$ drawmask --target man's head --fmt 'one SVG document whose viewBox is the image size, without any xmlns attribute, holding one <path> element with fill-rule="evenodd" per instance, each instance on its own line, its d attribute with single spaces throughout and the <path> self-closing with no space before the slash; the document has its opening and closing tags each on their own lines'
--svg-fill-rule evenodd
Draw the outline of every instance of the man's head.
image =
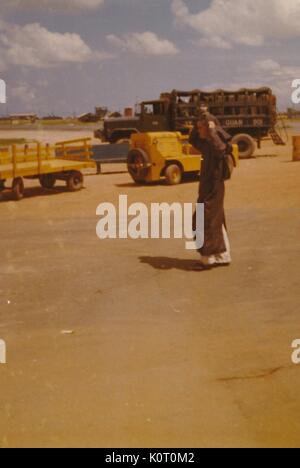
<svg viewBox="0 0 300 468">
<path fill-rule="evenodd" d="M 197 123 L 198 132 L 201 139 L 208 139 L 209 137 L 209 122 L 205 116 L 201 116 Z"/>
<path fill-rule="evenodd" d="M 199 109 L 200 113 L 201 114 L 205 114 L 209 112 L 208 106 L 207 103 L 203 102 L 201 102 L 200 105 Z"/>
<path fill-rule="evenodd" d="M 216 128 L 219 124 L 218 120 L 211 114 L 209 112 L 206 104 L 202 104 L 199 110 L 199 119 L 197 123 L 198 130 L 200 138 L 205 139 L 209 139 L 210 137 L 210 130 L 212 130 Z"/>
</svg>

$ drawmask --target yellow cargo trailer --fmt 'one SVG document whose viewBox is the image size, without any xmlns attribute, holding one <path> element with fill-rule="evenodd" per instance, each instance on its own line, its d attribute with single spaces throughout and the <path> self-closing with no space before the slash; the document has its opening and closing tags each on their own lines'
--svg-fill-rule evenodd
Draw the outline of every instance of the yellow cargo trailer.
<svg viewBox="0 0 300 468">
<path fill-rule="evenodd" d="M 0 191 L 6 190 L 5 181 L 12 181 L 10 187 L 16 200 L 22 199 L 24 195 L 24 179 L 38 179 L 42 187 L 49 189 L 54 188 L 56 181 L 61 180 L 65 181 L 69 191 L 77 191 L 83 188 L 83 175 L 81 171 L 86 168 L 95 167 L 95 163 L 91 159 L 90 139 L 81 139 L 58 143 L 54 146 L 37 143 L 26 145 L 13 145 L 9 147 L 0 149 Z"/>
</svg>

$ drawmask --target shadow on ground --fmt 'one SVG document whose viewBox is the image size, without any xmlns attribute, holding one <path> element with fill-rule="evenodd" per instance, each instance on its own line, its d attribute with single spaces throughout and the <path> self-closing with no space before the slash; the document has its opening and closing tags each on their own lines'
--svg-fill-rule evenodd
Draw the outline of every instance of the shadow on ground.
<svg viewBox="0 0 300 468">
<path fill-rule="evenodd" d="M 184 271 L 194 271 L 197 265 L 197 261 L 195 260 L 182 259 L 163 257 L 150 257 L 145 256 L 139 257 L 140 263 L 147 264 L 155 269 L 160 270 L 170 270 L 174 269 Z"/>
<path fill-rule="evenodd" d="M 164 186 L 170 189 L 171 187 L 165 183 L 164 179 L 159 181 L 144 183 L 133 183 L 135 182 L 128 183 L 116 184 L 116 187 L 121 188 L 150 188 Z M 181 185 L 183 185 L 195 183 L 199 183 L 199 177 L 185 175 L 181 183 Z"/>
<path fill-rule="evenodd" d="M 53 189 L 45 189 L 41 187 L 33 187 L 25 188 L 24 197 L 24 199 L 30 198 L 41 197 L 51 197 L 68 193 L 72 193 L 66 187 L 62 186 L 58 186 Z M 11 190 L 7 189 L 3 190 L 5 191 L 0 192 L 0 203 L 12 201 L 15 201 L 12 194 Z M 81 189 L 85 191 L 85 188 Z"/>
</svg>

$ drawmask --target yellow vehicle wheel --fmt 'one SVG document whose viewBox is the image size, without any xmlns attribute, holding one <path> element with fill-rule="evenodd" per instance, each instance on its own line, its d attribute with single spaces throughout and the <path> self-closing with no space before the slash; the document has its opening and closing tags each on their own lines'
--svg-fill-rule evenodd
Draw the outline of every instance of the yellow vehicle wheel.
<svg viewBox="0 0 300 468">
<path fill-rule="evenodd" d="M 180 166 L 176 164 L 172 164 L 166 168 L 165 173 L 166 183 L 169 185 L 177 185 L 181 183 L 182 182 L 183 172 Z"/>
<path fill-rule="evenodd" d="M 17 201 L 20 201 L 24 196 L 24 183 L 22 178 L 20 177 L 13 179 L 13 181 L 12 190 L 14 199 Z"/>
<path fill-rule="evenodd" d="M 149 162 L 149 158 L 146 152 L 140 149 L 131 150 L 128 155 L 127 161 L 128 171 L 133 179 L 137 183 L 144 183 L 147 177 L 149 169 L 148 166 Z"/>
</svg>

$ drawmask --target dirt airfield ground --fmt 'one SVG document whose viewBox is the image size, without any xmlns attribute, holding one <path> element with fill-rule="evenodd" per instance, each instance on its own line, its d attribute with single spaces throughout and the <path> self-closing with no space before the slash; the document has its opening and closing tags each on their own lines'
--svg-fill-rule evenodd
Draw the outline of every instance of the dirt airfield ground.
<svg viewBox="0 0 300 468">
<path fill-rule="evenodd" d="M 196 257 L 193 252 L 186 252 L 183 241 L 143 240 L 121 240 L 101 241 L 96 238 L 96 206 L 103 202 L 117 203 L 120 194 L 128 194 L 129 202 L 195 202 L 198 183 L 186 183 L 177 187 L 156 186 L 138 187 L 133 185 L 128 174 L 120 172 L 103 176 L 88 175 L 85 180 L 86 189 L 75 194 L 65 192 L 63 186 L 52 193 L 38 188 L 35 183 L 27 182 L 27 196 L 21 203 L 12 202 L 6 193 L 0 202 L 1 232 L 0 337 L 7 342 L 8 364 L 0 366 L 0 446 L 5 447 L 197 447 L 300 446 L 300 367 L 291 363 L 291 342 L 300 336 L 299 308 L 300 222 L 300 163 L 291 163 L 291 147 L 276 147 L 267 142 L 257 154 L 257 159 L 242 161 L 227 189 L 227 214 L 234 261 L 230 268 L 201 273 L 188 270 Z"/>
</svg>

